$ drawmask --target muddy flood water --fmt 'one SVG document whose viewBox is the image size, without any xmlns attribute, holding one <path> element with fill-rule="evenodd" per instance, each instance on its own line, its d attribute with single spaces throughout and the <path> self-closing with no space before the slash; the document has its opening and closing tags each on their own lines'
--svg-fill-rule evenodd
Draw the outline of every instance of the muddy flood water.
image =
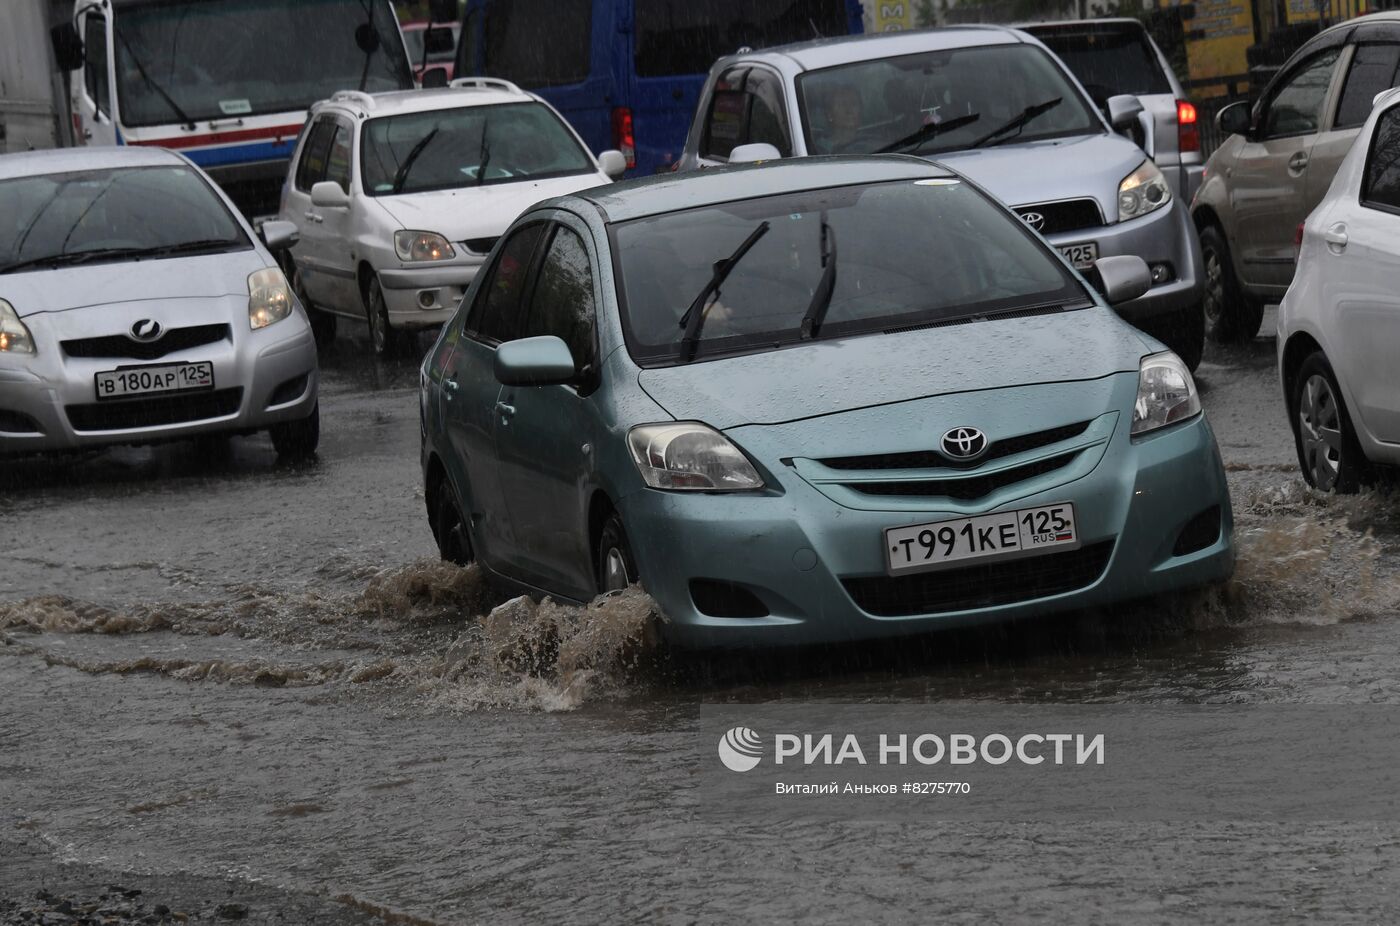
<svg viewBox="0 0 1400 926">
<path fill-rule="evenodd" d="M 190 903 L 195 918 L 217 919 L 217 893 L 253 892 L 252 915 L 304 905 L 329 921 L 458 922 L 934 921 L 983 923 L 1035 917 L 1073 922 L 1389 922 L 1400 912 L 1400 826 L 1379 823 L 1003 824 L 883 822 L 716 824 L 697 805 L 693 729 L 700 704 L 765 702 L 1400 703 L 1400 490 L 1386 484 L 1351 499 L 1316 496 L 1301 483 L 1275 382 L 1273 339 L 1262 337 L 1246 348 L 1209 353 L 1198 380 L 1230 474 L 1240 555 L 1228 587 L 1119 609 L 884 644 L 772 653 L 676 654 L 660 644 L 652 602 L 638 589 L 582 609 L 512 600 L 476 573 L 436 561 L 417 472 L 416 369 L 370 364 L 357 342 L 342 340 L 325 360 L 320 461 L 300 467 L 278 466 L 266 438 L 112 451 L 79 461 L 3 463 L 0 474 L 0 852 L 29 860 L 0 878 L 0 899 L 29 898 L 66 864 L 107 879 L 197 878 L 212 886 Z"/>
</svg>

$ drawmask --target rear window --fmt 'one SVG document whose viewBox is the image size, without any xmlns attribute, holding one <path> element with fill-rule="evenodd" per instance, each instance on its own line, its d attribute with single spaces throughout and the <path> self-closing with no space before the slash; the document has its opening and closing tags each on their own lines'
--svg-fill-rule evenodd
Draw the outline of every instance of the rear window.
<svg viewBox="0 0 1400 926">
<path fill-rule="evenodd" d="M 730 0 L 637 0 L 635 11 L 635 65 L 638 76 L 661 76 L 706 73 L 718 58 L 731 54 L 743 47 L 759 48 L 822 37 L 848 34 L 846 15 L 847 0 L 749 0 L 739 5 Z"/>
<path fill-rule="evenodd" d="M 593 0 L 492 0 L 470 14 L 482 17 L 481 73 L 504 78 L 528 89 L 580 83 L 589 76 Z M 476 59 L 471 48 L 466 59 L 470 68 Z M 468 20 L 468 34 L 475 40 L 474 23 Z"/>
<path fill-rule="evenodd" d="M 1123 29 L 1069 30 L 1036 30 L 1035 35 L 1057 55 L 1086 88 L 1095 102 L 1101 105 L 1111 96 L 1122 94 L 1167 94 L 1173 92 L 1167 76 L 1145 33 L 1140 28 Z"/>
</svg>

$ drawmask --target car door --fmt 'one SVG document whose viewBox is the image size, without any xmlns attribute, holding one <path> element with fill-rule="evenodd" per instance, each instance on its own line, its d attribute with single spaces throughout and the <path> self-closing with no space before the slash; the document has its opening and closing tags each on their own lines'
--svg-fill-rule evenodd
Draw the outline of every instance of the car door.
<svg viewBox="0 0 1400 926">
<path fill-rule="evenodd" d="M 580 379 L 572 385 L 502 388 L 495 428 L 501 487 L 516 535 L 520 563 L 529 570 L 531 583 L 584 601 L 596 594 L 587 517 L 597 444 L 603 432 L 590 394 L 598 372 L 595 281 L 599 279 L 591 236 L 583 224 L 567 220 L 553 224 L 545 236 L 542 259 L 533 285 L 521 337 L 555 335 L 569 345 Z"/>
<path fill-rule="evenodd" d="M 1381 441 L 1400 444 L 1400 319 L 1400 106 L 1393 106 L 1379 117 L 1369 147 L 1359 197 L 1354 187 L 1329 202 L 1324 227 L 1326 245 L 1322 260 L 1323 300 L 1336 322 L 1332 361 L 1342 381 L 1349 387 L 1355 414 L 1366 431 Z"/>
<path fill-rule="evenodd" d="M 75 76 L 72 92 L 75 113 L 79 116 L 80 124 L 75 143 L 108 146 L 117 144 L 117 135 L 111 105 L 111 70 L 109 58 L 108 21 L 105 15 L 93 6 L 82 13 L 80 27 L 84 43 L 84 58 L 81 74 Z"/>
<path fill-rule="evenodd" d="M 325 310 L 333 310 L 334 289 L 328 275 L 321 273 L 326 264 L 326 242 L 318 221 L 319 210 L 312 206 L 311 195 L 312 186 L 325 179 L 330 147 L 334 138 L 336 123 L 333 117 L 327 114 L 315 118 L 297 155 L 298 159 L 288 191 L 284 217 L 297 224 L 300 235 L 292 253 L 301 277 L 302 285 L 309 299 Z"/>
<path fill-rule="evenodd" d="M 1293 274 L 1295 228 L 1311 210 L 1305 205 L 1308 167 L 1341 48 L 1325 49 L 1300 62 L 1277 83 L 1261 110 L 1253 134 L 1243 142 L 1232 169 L 1230 191 L 1236 226 L 1236 247 L 1244 280 L 1251 285 L 1286 287 Z"/>
<path fill-rule="evenodd" d="M 334 130 L 327 157 L 325 180 L 337 183 L 351 199 L 349 206 L 335 208 L 311 206 L 316 217 L 313 236 L 321 242 L 321 256 L 324 262 L 322 284 L 328 292 L 327 303 L 341 313 L 360 318 L 365 317 L 356 274 L 356 263 L 351 232 L 352 212 L 355 207 L 351 179 L 353 167 L 353 127 L 344 117 L 335 117 Z"/>
<path fill-rule="evenodd" d="M 1324 130 L 1314 142 L 1307 175 L 1306 212 L 1310 213 L 1326 194 L 1341 164 L 1371 112 L 1373 100 L 1377 94 L 1396 85 L 1396 73 L 1400 63 L 1400 28 L 1394 28 L 1388 35 L 1358 30 L 1360 41 L 1350 46 L 1342 62 L 1345 73 L 1333 112 L 1329 113 Z M 1383 37 L 1390 41 L 1371 41 L 1367 39 Z"/>
<path fill-rule="evenodd" d="M 494 376 L 494 357 L 497 346 L 517 337 L 524 303 L 523 296 L 529 283 L 544 225 L 537 223 L 517 228 L 501 246 L 476 294 L 442 383 L 443 394 L 442 419 L 451 449 L 447 464 L 471 529 L 472 540 L 478 557 L 495 571 L 517 578 L 520 573 L 512 558 L 519 541 L 505 502 L 498 473 L 495 425 L 502 388 Z"/>
</svg>

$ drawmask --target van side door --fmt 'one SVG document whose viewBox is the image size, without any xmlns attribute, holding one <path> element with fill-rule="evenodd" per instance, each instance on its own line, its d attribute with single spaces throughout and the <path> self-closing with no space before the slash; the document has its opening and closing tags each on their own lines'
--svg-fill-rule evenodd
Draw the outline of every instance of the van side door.
<svg viewBox="0 0 1400 926">
<path fill-rule="evenodd" d="M 72 110 L 79 118 L 81 127 L 76 133 L 75 144 L 110 146 L 117 144 L 117 134 L 112 106 L 112 64 L 110 60 L 109 19 L 99 8 L 91 6 L 80 15 L 78 27 L 84 43 L 84 60 L 81 69 L 73 74 L 72 93 Z"/>
</svg>

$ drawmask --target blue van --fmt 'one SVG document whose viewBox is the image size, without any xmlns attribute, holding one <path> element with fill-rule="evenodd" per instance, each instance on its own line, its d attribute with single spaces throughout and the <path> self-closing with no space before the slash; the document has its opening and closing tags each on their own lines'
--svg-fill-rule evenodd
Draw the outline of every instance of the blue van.
<svg viewBox="0 0 1400 926">
<path fill-rule="evenodd" d="M 467 0 L 455 66 L 456 76 L 483 75 L 505 78 L 544 97 L 569 120 L 593 150 L 621 149 L 634 176 L 666 171 L 679 159 L 706 74 L 714 61 L 743 47 L 757 48 L 821 37 L 863 32 L 861 0 Z"/>
</svg>

